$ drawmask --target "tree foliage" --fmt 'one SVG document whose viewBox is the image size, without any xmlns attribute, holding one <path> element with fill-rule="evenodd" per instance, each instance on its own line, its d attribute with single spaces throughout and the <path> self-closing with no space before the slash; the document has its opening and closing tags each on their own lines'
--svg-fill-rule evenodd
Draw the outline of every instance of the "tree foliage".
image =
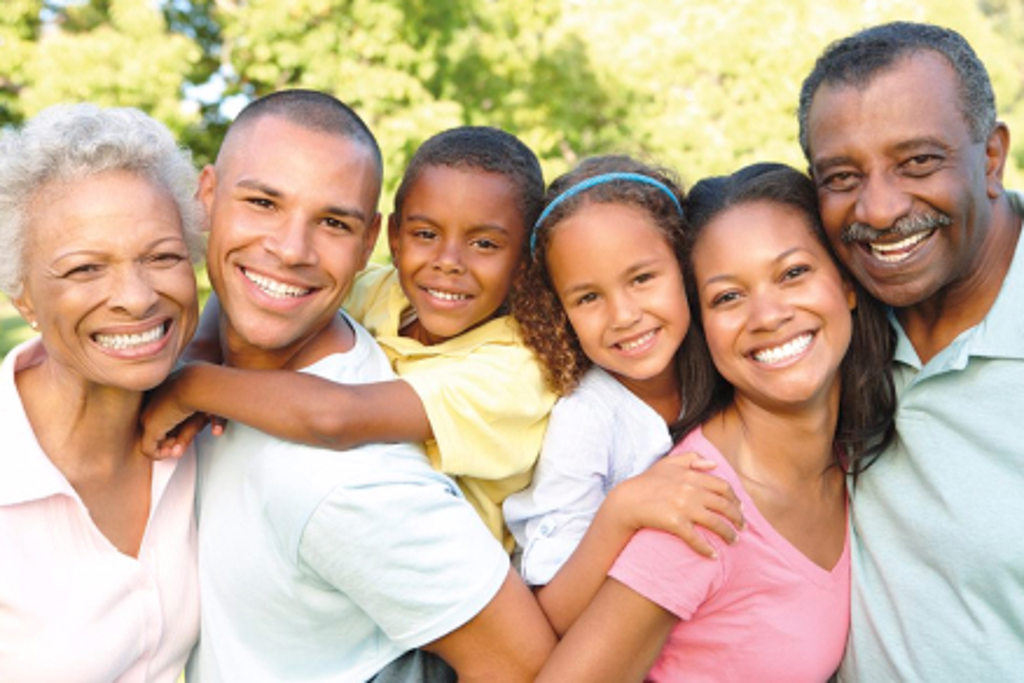
<svg viewBox="0 0 1024 683">
<path fill-rule="evenodd" d="M 549 179 L 591 153 L 634 153 L 677 170 L 687 185 L 706 174 L 724 173 L 753 160 L 778 160 L 802 167 L 795 117 L 798 88 L 818 53 L 831 41 L 867 25 L 898 18 L 949 25 L 964 34 L 990 69 L 1001 116 L 1015 132 L 1006 184 L 1024 188 L 1024 4 L 1021 0 L 775 0 L 359 0 L 0 0 L 0 125 L 16 125 L 48 105 L 68 100 L 140 107 L 165 122 L 193 151 L 197 164 L 212 160 L 231 113 L 229 105 L 288 86 L 329 90 L 355 107 L 376 131 L 386 157 L 385 205 L 411 153 L 422 140 L 441 129 L 462 124 L 495 125 L 516 133 L 539 154 Z M 22 334 L 10 306 L 0 307 L 0 355 Z"/>
<path fill-rule="evenodd" d="M 795 108 L 800 81 L 821 49 L 830 41 L 860 27 L 897 18 L 930 21 L 955 27 L 971 41 L 991 70 L 1002 117 L 1016 130 L 1024 132 L 1024 6 L 1020 0 L 890 0 L 782 1 L 604 0 L 5 0 L 0 5 L 0 124 L 16 124 L 53 102 L 75 100 L 139 106 L 167 123 L 202 163 L 212 158 L 231 112 L 221 106 L 285 87 L 324 88 L 353 105 L 375 129 L 385 152 L 387 197 L 413 149 L 431 133 L 458 124 L 494 124 L 516 133 L 537 151 L 550 177 L 566 169 L 585 155 L 614 151 L 632 152 L 677 169 L 686 182 L 758 159 L 775 159 L 803 166 L 796 140 Z M 1009 183 L 1020 186 L 1024 144 L 1014 143 Z"/>
</svg>

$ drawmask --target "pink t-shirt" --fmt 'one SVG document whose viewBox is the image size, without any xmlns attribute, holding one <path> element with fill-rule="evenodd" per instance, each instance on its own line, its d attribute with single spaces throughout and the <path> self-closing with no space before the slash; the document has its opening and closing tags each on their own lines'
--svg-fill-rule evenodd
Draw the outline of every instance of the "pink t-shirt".
<svg viewBox="0 0 1024 683">
<path fill-rule="evenodd" d="M 37 362 L 44 352 L 37 341 L 27 342 L 9 353 L 0 367 L 0 424 L 3 430 L 3 444 L 0 448 L 0 681 L 148 682 L 175 683 L 198 634 L 199 618 L 194 501 L 195 461 L 193 452 L 178 460 L 153 463 L 150 513 L 138 558 L 122 555 L 96 527 L 77 493 L 39 447 L 14 383 L 14 370 Z"/>
<path fill-rule="evenodd" d="M 713 473 L 729 482 L 742 503 L 747 526 L 734 545 L 728 545 L 712 534 L 706 534 L 718 553 L 716 561 L 699 556 L 674 535 L 649 529 L 638 531 L 619 557 L 609 575 L 680 618 L 648 676 L 649 681 L 748 681 L 823 682 L 839 667 L 849 627 L 850 566 L 849 537 L 835 567 L 830 572 L 811 561 L 776 531 L 758 511 L 734 470 L 698 427 L 673 449 L 672 454 L 694 451 L 719 464 Z"/>
</svg>

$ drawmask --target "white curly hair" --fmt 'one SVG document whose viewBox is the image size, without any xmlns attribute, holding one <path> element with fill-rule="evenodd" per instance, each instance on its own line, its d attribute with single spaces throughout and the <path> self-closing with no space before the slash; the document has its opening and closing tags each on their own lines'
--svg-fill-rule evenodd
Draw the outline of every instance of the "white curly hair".
<svg viewBox="0 0 1024 683">
<path fill-rule="evenodd" d="M 19 129 L 7 131 L 0 137 L 0 255 L 0 290 L 13 298 L 22 294 L 30 206 L 37 193 L 50 182 L 70 182 L 110 171 L 129 171 L 145 178 L 169 192 L 178 208 L 184 236 L 193 262 L 200 261 L 204 251 L 202 233 L 205 212 L 196 198 L 198 175 L 188 150 L 178 146 L 172 134 L 163 124 L 134 108 L 102 108 L 92 104 L 56 105 L 45 109 Z"/>
</svg>

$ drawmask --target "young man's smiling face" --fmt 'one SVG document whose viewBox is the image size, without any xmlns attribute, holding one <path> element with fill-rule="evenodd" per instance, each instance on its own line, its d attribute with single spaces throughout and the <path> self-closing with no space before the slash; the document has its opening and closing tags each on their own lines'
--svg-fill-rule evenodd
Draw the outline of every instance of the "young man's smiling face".
<svg viewBox="0 0 1024 683">
<path fill-rule="evenodd" d="M 427 165 L 412 183 L 402 205 L 400 220 L 393 216 L 389 228 L 390 247 L 403 289 L 418 317 L 403 333 L 427 344 L 433 344 L 458 335 L 492 318 L 505 301 L 522 259 L 526 230 L 516 185 L 503 175 L 472 168 Z"/>
<path fill-rule="evenodd" d="M 215 166 L 205 168 L 201 176 L 199 194 L 211 217 L 207 263 L 211 281 L 222 306 L 222 342 L 229 351 L 243 353 L 253 365 L 282 366 L 332 323 L 356 273 L 364 267 L 374 245 L 380 224 L 376 208 L 379 191 L 379 172 L 370 148 L 357 139 L 303 127 L 281 116 L 269 114 L 248 121 L 228 135 Z"/>
</svg>

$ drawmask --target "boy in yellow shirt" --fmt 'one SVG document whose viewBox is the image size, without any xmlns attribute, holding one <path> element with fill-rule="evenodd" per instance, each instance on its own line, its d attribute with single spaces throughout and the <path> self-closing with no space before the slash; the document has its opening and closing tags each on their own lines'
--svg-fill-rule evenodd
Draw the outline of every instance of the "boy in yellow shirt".
<svg viewBox="0 0 1024 683">
<path fill-rule="evenodd" d="M 176 426 L 199 412 L 236 420 L 282 438 L 338 449 L 379 441 L 422 441 L 433 466 L 454 477 L 491 531 L 511 549 L 512 541 L 503 524 L 500 505 L 506 496 L 527 486 L 540 448 L 548 413 L 556 397 L 546 386 L 541 366 L 522 342 L 516 322 L 506 312 L 505 301 L 525 259 L 527 234 L 543 202 L 543 179 L 535 154 L 513 135 L 489 127 L 460 127 L 437 134 L 418 148 L 397 191 L 387 230 L 394 266 L 371 266 L 358 277 L 342 308 L 371 332 L 390 358 L 399 380 L 362 385 L 342 385 L 309 375 L 283 371 L 249 371 L 201 362 L 187 364 L 151 398 L 144 414 L 144 450 L 164 456 L 179 453 L 188 434 L 173 436 Z M 311 292 L 285 283 L 253 282 L 271 295 L 299 299 Z M 216 320 L 217 300 L 211 300 L 203 321 Z M 301 243 L 291 249 L 302 259 Z"/>
</svg>

